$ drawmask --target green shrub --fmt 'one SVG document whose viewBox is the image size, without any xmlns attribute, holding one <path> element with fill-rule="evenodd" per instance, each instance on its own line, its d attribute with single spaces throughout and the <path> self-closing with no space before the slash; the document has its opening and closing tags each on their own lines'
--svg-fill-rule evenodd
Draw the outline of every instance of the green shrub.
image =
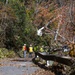
<svg viewBox="0 0 75 75">
<path fill-rule="evenodd" d="M 8 50 L 5 48 L 0 48 L 0 58 L 11 58 L 16 57 L 16 55 L 14 51 L 12 50 Z"/>
<path fill-rule="evenodd" d="M 16 57 L 16 56 L 13 50 L 9 51 L 8 52 L 6 55 L 7 58 L 12 58 Z"/>
</svg>

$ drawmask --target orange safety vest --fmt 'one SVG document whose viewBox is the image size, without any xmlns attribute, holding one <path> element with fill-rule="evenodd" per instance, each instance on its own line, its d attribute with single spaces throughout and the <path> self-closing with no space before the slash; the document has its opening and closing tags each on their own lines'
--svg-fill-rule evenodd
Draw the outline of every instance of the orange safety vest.
<svg viewBox="0 0 75 75">
<path fill-rule="evenodd" d="M 23 46 L 23 51 L 27 50 L 26 46 Z"/>
</svg>

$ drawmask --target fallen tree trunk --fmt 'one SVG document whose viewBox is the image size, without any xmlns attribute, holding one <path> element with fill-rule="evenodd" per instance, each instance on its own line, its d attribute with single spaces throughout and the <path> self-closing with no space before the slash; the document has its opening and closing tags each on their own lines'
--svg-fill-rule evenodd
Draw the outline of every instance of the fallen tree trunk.
<svg viewBox="0 0 75 75">
<path fill-rule="evenodd" d="M 71 57 L 63 56 L 51 54 L 44 53 L 38 52 L 34 53 L 43 59 L 46 60 L 50 60 L 55 61 L 59 63 L 61 63 L 68 66 L 72 66 L 73 64 L 74 63 L 75 63 L 74 59 L 73 61 Z"/>
</svg>

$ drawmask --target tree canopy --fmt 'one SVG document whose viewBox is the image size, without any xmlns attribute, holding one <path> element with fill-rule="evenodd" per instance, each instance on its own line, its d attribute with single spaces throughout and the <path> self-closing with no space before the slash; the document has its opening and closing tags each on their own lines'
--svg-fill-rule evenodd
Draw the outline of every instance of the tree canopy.
<svg viewBox="0 0 75 75">
<path fill-rule="evenodd" d="M 30 43 L 35 44 L 41 45 L 39 44 L 49 45 L 50 47 L 51 41 L 53 45 L 54 39 L 54 38 L 59 41 L 62 42 L 63 42 L 67 41 L 71 43 L 71 42 L 75 41 L 75 1 L 73 0 L 0 0 L 0 47 L 13 48 L 21 48 L 24 43 L 27 43 L 29 45 Z M 45 29 L 43 31 L 44 35 L 40 37 L 36 35 L 38 34 L 36 33 L 39 28 L 42 28 L 40 27 L 45 27 Z"/>
</svg>

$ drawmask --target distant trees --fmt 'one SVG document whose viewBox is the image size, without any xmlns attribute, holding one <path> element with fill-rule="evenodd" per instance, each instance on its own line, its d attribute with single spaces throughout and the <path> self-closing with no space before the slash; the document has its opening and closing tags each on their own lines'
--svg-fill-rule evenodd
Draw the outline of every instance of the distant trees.
<svg viewBox="0 0 75 75">
<path fill-rule="evenodd" d="M 74 37 L 75 33 L 75 23 L 74 25 L 75 21 L 75 1 L 73 0 L 32 0 L 34 1 L 30 0 L 0 0 L 1 1 L 0 6 L 0 44 L 1 48 L 3 46 L 10 48 L 15 47 L 19 48 L 25 43 L 27 43 L 29 45 L 31 43 L 35 44 L 35 43 L 39 44 L 41 43 L 46 45 L 49 44 L 49 46 L 52 39 L 52 41 L 54 40 L 54 36 L 56 35 L 58 39 L 62 40 L 61 37 L 68 39 L 70 41 L 75 40 L 73 39 L 75 36 Z M 36 33 L 37 29 L 42 28 L 40 27 L 45 26 L 45 29 L 42 31 L 46 34 L 43 35 L 43 37 L 38 37 Z M 58 33 L 57 35 L 55 34 L 56 30 Z M 62 15 L 62 17 L 59 17 L 59 15 Z M 50 36 L 48 35 L 49 33 L 50 35 Z M 47 42 L 46 40 L 47 38 Z"/>
<path fill-rule="evenodd" d="M 36 29 L 32 23 L 33 17 L 34 16 L 32 16 L 34 12 L 34 8 L 32 6 L 32 9 L 29 8 L 28 10 L 29 5 L 27 8 L 25 4 L 24 6 L 24 1 L 23 0 L 19 0 L 15 1 L 16 0 L 12 0 L 7 2 L 9 3 L 6 5 L 5 2 L 1 1 L 4 2 L 0 4 L 1 9 L 0 10 L 0 17 L 1 15 L 0 20 L 0 47 L 15 48 L 21 48 L 21 47 L 24 43 L 31 44 L 29 43 L 34 43 L 35 37 L 34 39 L 35 35 Z"/>
<path fill-rule="evenodd" d="M 15 20 L 16 19 L 14 14 L 12 8 L 4 6 L 3 3 L 0 3 L 0 46 L 3 46 L 6 40 L 9 40 L 5 37 L 8 36 L 6 34 L 6 30 L 9 31 L 10 27 L 12 29 L 13 24 Z"/>
<path fill-rule="evenodd" d="M 75 35 L 75 27 L 74 23 L 75 17 L 75 1 L 73 0 L 55 0 L 54 3 L 52 0 L 51 4 L 49 1 L 49 3 L 43 2 L 38 6 L 38 9 L 36 6 L 37 11 L 39 11 L 35 14 L 35 18 L 34 22 L 38 28 L 43 27 L 41 26 L 45 26 L 49 23 L 48 27 L 44 30 L 47 32 L 49 33 L 47 34 L 51 33 L 53 35 L 55 32 L 56 30 L 56 34 L 58 35 L 55 35 L 59 38 L 56 40 L 59 40 L 63 42 L 66 42 L 67 41 L 71 43 L 71 42 L 75 41 L 75 37 L 74 39 Z M 63 17 L 58 16 L 60 15 Z M 56 1 L 56 4 L 55 2 Z"/>
</svg>

